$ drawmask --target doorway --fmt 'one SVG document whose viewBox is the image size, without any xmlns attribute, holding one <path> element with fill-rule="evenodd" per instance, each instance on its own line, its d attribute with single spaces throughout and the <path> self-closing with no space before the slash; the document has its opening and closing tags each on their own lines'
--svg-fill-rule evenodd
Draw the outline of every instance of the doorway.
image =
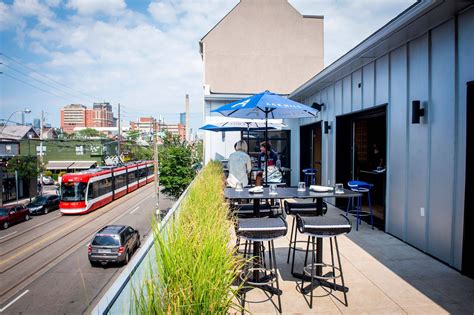
<svg viewBox="0 0 474 315">
<path fill-rule="evenodd" d="M 379 229 L 384 229 L 386 184 L 386 136 L 387 132 L 386 127 L 386 104 L 372 109 L 348 115 L 336 117 L 336 182 L 346 185 L 348 181 L 355 180 L 359 180 L 373 184 L 371 195 L 372 205 L 374 216 L 374 223 Z M 337 204 L 341 208 L 345 209 L 347 205 L 347 201 L 340 200 Z M 363 197 L 363 209 L 368 211 L 368 201 Z M 369 216 L 364 218 L 368 220 Z"/>
<path fill-rule="evenodd" d="M 322 121 L 308 125 L 302 126 L 300 128 L 300 181 L 304 181 L 304 175 L 303 170 L 309 168 L 313 168 L 319 170 L 316 174 L 316 184 L 321 184 L 321 177 L 322 145 Z"/>
<path fill-rule="evenodd" d="M 473 210 L 474 204 L 474 198 L 472 192 L 474 191 L 474 187 L 472 180 L 474 177 L 474 136 L 472 132 L 466 132 L 466 145 L 465 194 L 464 220 L 463 239 L 462 271 L 462 273 L 469 277 L 474 278 L 474 256 L 472 250 L 472 240 L 474 237 L 473 227 L 474 223 L 474 214 Z M 474 81 L 467 82 L 466 122 L 466 131 L 473 130 L 474 126 Z"/>
</svg>

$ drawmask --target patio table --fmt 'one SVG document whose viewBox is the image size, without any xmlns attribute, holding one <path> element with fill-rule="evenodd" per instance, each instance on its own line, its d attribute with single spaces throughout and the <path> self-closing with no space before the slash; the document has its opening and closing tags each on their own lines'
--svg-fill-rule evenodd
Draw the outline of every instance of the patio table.
<svg viewBox="0 0 474 315">
<path fill-rule="evenodd" d="M 308 189 L 300 192 L 296 187 L 276 187 L 277 194 L 269 194 L 269 188 L 265 187 L 264 188 L 262 193 L 253 193 L 249 192 L 249 188 L 244 188 L 243 191 L 238 192 L 233 188 L 225 188 L 224 195 L 226 199 L 249 199 L 253 200 L 253 209 L 255 217 L 260 217 L 260 200 L 265 199 L 286 199 L 290 198 L 301 199 L 316 199 L 317 210 L 316 215 L 323 215 L 323 198 L 344 198 L 357 197 L 361 195 L 360 193 L 344 189 L 344 193 L 335 193 L 334 191 L 324 192 L 315 192 Z M 316 257 L 316 263 L 322 263 L 323 253 L 322 238 L 317 238 L 316 243 L 317 248 Z M 339 285 L 328 282 L 323 280 L 319 280 L 319 284 L 340 291 L 347 291 L 348 289 Z M 260 257 L 260 242 L 254 242 L 253 253 L 255 257 Z M 322 276 L 322 266 L 316 266 L 316 276 Z M 275 294 L 281 294 L 281 291 L 279 292 L 270 287 L 262 288 Z M 258 271 L 253 274 L 253 281 L 258 282 L 259 278 L 259 274 Z M 299 273 L 293 273 L 294 277 L 301 279 L 306 276 Z M 310 287 L 303 288 L 303 290 L 307 291 L 314 288 Z"/>
</svg>

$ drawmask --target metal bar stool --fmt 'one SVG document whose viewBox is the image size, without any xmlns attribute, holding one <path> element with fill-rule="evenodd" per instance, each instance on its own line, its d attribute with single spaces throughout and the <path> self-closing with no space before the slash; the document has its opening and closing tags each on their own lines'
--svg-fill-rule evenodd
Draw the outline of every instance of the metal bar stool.
<svg viewBox="0 0 474 315">
<path fill-rule="evenodd" d="M 274 244 L 275 239 L 285 236 L 287 232 L 287 222 L 280 217 L 274 218 L 261 218 L 239 219 L 236 232 L 239 237 L 249 242 L 249 245 L 254 245 L 253 261 L 242 273 L 240 277 L 244 283 L 243 287 L 239 293 L 241 301 L 242 308 L 245 308 L 246 296 L 246 292 L 254 288 L 259 288 L 270 293 L 269 299 L 272 299 L 273 295 L 277 295 L 278 299 L 278 312 L 282 313 L 281 300 L 280 296 L 282 292 L 279 287 L 278 272 L 277 268 Z M 268 264 L 265 262 L 263 242 L 268 242 Z M 248 246 L 248 252 L 246 246 L 245 256 L 247 256 L 252 246 Z"/>
<path fill-rule="evenodd" d="M 370 216 L 370 223 L 373 230 L 374 228 L 373 211 L 371 201 L 371 190 L 375 185 L 365 182 L 361 181 L 353 181 L 349 181 L 348 184 L 349 187 L 352 191 L 361 193 L 362 194 L 366 193 L 368 198 L 369 212 L 362 210 L 362 196 L 349 198 L 348 203 L 346 210 L 346 215 L 350 213 L 351 214 L 356 216 L 356 231 L 358 231 L 358 227 L 362 222 L 362 216 Z M 350 205 L 354 203 L 354 198 L 356 198 L 356 204 L 354 209 L 350 209 Z"/>
<path fill-rule="evenodd" d="M 311 168 L 306 168 L 308 169 L 303 169 L 302 171 L 304 175 L 304 179 L 306 186 L 313 185 L 317 184 L 316 183 L 316 175 L 318 171 L 317 169 Z"/>
<path fill-rule="evenodd" d="M 313 305 L 313 289 L 319 285 L 332 288 L 336 290 L 343 291 L 344 295 L 344 304 L 348 307 L 347 294 L 348 289 L 345 285 L 337 238 L 337 236 L 349 233 L 351 230 L 351 224 L 348 218 L 341 214 L 341 216 L 334 217 L 322 216 L 314 216 L 308 217 L 297 215 L 297 226 L 300 232 L 308 236 L 308 240 L 303 269 L 303 275 L 301 285 L 301 292 L 305 297 L 308 292 L 310 295 L 310 309 Z M 316 260 L 316 250 L 322 255 L 322 248 L 315 248 L 315 238 L 329 238 L 331 255 L 331 264 Z M 334 238 L 335 248 L 338 263 L 337 267 L 335 264 L 333 243 Z M 323 268 L 328 268 L 332 271 L 323 275 Z M 304 287 L 305 279 L 309 280 L 310 284 L 308 288 Z M 311 263 L 307 264 L 309 250 L 311 253 Z M 342 287 L 336 284 L 337 278 L 341 279 Z M 311 243 L 311 250 L 309 248 Z M 331 279 L 333 283 L 330 283 Z"/>
<path fill-rule="evenodd" d="M 297 243 L 306 243 L 306 241 L 297 241 L 298 229 L 295 229 L 296 223 L 296 215 L 309 216 L 313 216 L 317 215 L 317 203 L 307 203 L 289 202 L 285 200 L 284 203 L 285 213 L 293 217 L 293 220 L 291 229 L 289 246 L 288 250 L 287 263 L 289 263 L 290 257 L 292 253 L 292 261 L 291 272 L 294 272 L 295 251 L 304 251 L 304 249 L 295 248 Z M 327 204 L 323 201 L 323 214 L 327 213 Z"/>
</svg>

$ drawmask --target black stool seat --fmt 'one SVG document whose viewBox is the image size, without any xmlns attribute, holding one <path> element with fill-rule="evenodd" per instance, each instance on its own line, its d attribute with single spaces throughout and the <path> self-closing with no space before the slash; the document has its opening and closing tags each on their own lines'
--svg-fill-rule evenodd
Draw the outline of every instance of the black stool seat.
<svg viewBox="0 0 474 315">
<path fill-rule="evenodd" d="M 335 217 L 325 216 L 305 216 L 297 215 L 297 225 L 300 232 L 303 233 L 309 234 L 312 236 L 335 236 L 348 233 L 351 231 L 351 225 L 349 220 L 343 215 Z"/>
<path fill-rule="evenodd" d="M 237 235 L 241 237 L 253 240 L 268 240 L 280 237 L 285 236 L 287 231 L 287 226 L 286 222 L 280 217 L 275 218 L 258 218 L 240 219 L 238 222 Z"/>
<path fill-rule="evenodd" d="M 255 217 L 254 212 L 254 205 L 252 204 L 239 204 L 233 206 L 233 212 L 237 217 L 242 218 L 248 217 L 250 218 Z M 272 209 L 270 205 L 265 203 L 260 205 L 259 210 L 261 216 L 268 216 L 272 214 Z"/>
<path fill-rule="evenodd" d="M 316 215 L 317 208 L 317 204 L 315 203 L 309 203 L 291 202 L 285 201 L 285 211 L 287 215 L 300 215 L 307 216 Z M 323 213 L 325 214 L 327 211 L 327 205 L 324 201 L 323 204 Z"/>
</svg>

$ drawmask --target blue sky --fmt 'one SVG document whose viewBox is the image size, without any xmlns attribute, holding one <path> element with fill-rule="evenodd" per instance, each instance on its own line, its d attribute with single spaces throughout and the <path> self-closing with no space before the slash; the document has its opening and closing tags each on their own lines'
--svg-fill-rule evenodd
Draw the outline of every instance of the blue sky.
<svg viewBox="0 0 474 315">
<path fill-rule="evenodd" d="M 202 123 L 202 65 L 198 42 L 238 1 L 234 0 L 167 0 L 163 1 L 121 0 L 0 0 L 1 71 L 0 80 L 0 117 L 5 119 L 14 111 L 24 108 L 30 108 L 33 112 L 26 117 L 28 122 L 40 116 L 41 110 L 46 111 L 46 121 L 54 125 L 59 125 L 59 108 L 71 103 L 79 103 L 89 106 L 95 101 L 108 101 L 115 106 L 121 102 L 123 110 L 123 124 L 140 116 L 162 115 L 167 122 L 178 122 L 179 112 L 184 111 L 185 94 L 190 94 L 191 114 L 191 126 L 195 131 Z M 413 0 L 336 0 L 289 0 L 291 4 L 304 15 L 325 15 L 325 65 L 328 65 L 412 4 Z"/>
</svg>

